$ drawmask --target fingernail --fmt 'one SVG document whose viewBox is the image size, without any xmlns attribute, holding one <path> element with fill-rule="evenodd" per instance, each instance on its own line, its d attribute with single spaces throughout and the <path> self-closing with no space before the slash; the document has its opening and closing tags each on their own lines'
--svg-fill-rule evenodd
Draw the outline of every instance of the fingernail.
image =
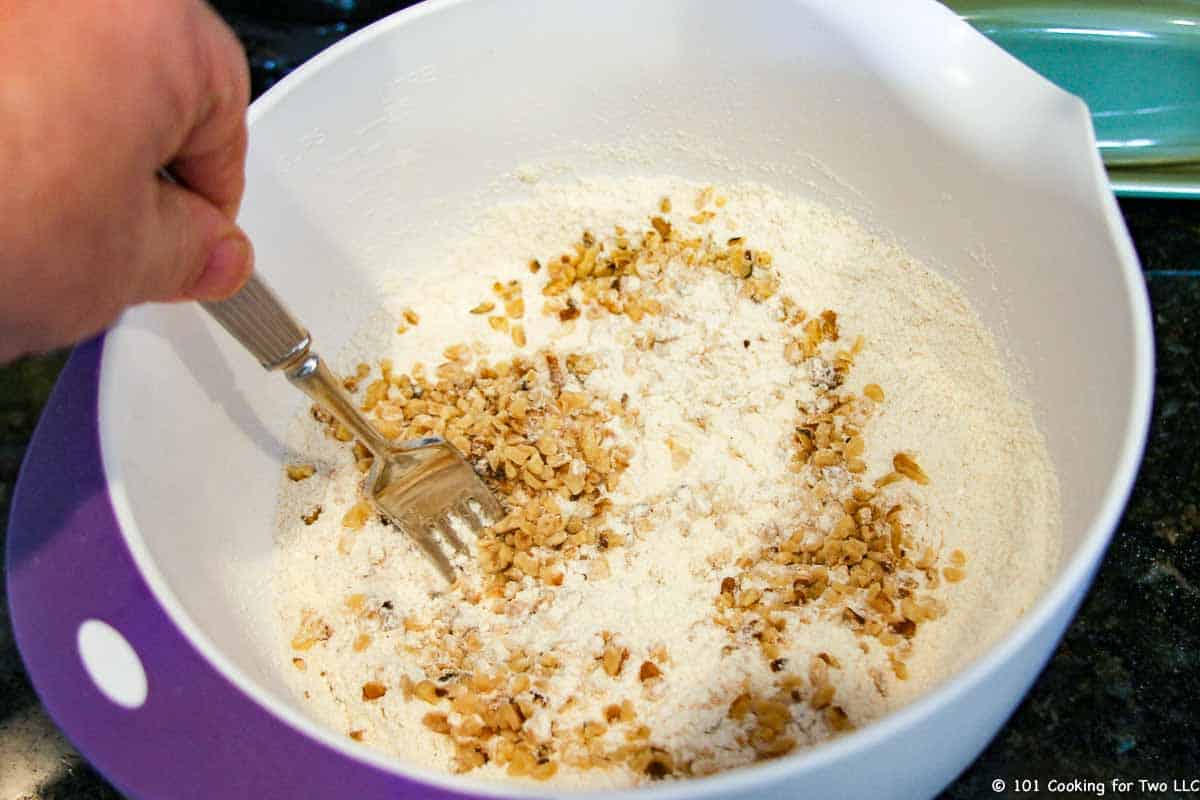
<svg viewBox="0 0 1200 800">
<path fill-rule="evenodd" d="M 227 297 L 239 288 L 249 274 L 252 252 L 248 242 L 243 236 L 231 235 L 219 241 L 210 253 L 203 272 L 187 294 L 192 298 L 199 300 L 215 300 Z"/>
</svg>

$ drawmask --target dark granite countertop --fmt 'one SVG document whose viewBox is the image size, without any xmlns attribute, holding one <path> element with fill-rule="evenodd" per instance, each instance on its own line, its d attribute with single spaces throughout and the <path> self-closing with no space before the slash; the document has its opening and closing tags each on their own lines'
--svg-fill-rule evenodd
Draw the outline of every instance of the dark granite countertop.
<svg viewBox="0 0 1200 800">
<path fill-rule="evenodd" d="M 1132 200 L 1120 204 L 1142 262 L 1153 306 L 1158 364 L 1153 425 L 1145 459 L 1126 513 L 1085 605 L 1026 700 L 985 752 L 943 795 L 954 800 L 997 796 L 991 785 L 997 777 L 1008 782 L 1005 794 L 1015 794 L 1013 781 L 1020 778 L 1040 779 L 1044 791 L 1050 779 L 1093 779 L 1109 783 L 1113 779 L 1200 779 L 1200 202 Z M 382 14 L 408 4 L 375 0 L 227 0 L 215 3 L 242 37 L 250 56 L 256 96 L 315 52 Z M 0 597 L 0 793 L 5 789 L 5 737 L 19 737 L 51 753 L 51 763 L 25 763 L 33 783 L 2 800 L 121 797 L 72 751 L 43 716 L 13 646 L 6 605 Z M 2 546 L 13 482 L 34 425 L 66 356 L 57 353 L 0 368 L 0 542 Z M 1183 791 L 1168 790 L 1155 796 L 1182 796 Z"/>
</svg>

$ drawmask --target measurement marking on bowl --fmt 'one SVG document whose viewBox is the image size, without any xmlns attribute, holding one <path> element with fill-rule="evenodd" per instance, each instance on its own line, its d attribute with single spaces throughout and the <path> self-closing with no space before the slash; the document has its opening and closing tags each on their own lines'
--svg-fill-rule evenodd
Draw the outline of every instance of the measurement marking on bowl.
<svg viewBox="0 0 1200 800">
<path fill-rule="evenodd" d="M 437 78 L 437 67 L 433 64 L 427 64 L 416 68 L 406 73 L 399 75 L 393 79 L 393 85 L 403 85 L 406 83 L 414 83 L 421 84 L 434 82 Z"/>
<path fill-rule="evenodd" d="M 372 130 L 387 123 L 388 117 L 385 115 L 376 118 L 359 127 L 355 132 L 357 136 L 362 136 L 368 133 Z"/>
<path fill-rule="evenodd" d="M 108 623 L 95 619 L 88 619 L 80 625 L 77 635 L 77 647 L 86 672 L 102 694 L 113 703 L 129 709 L 137 709 L 145 703 L 148 693 L 148 681 L 142 662 L 132 646 L 125 637 Z"/>
</svg>

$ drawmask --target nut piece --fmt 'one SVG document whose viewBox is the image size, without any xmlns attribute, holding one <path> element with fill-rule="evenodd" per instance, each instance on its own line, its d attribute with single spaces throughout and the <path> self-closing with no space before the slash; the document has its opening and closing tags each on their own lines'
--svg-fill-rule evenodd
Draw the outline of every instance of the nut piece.
<svg viewBox="0 0 1200 800">
<path fill-rule="evenodd" d="M 736 596 L 735 604 L 740 608 L 749 608 L 755 605 L 762 597 L 762 590 L 755 588 L 751 588 L 743 591 Z"/>
<path fill-rule="evenodd" d="M 416 684 L 413 690 L 413 694 L 424 701 L 430 704 L 435 704 L 440 698 L 444 692 L 444 690 L 439 691 L 435 684 L 431 681 L 427 680 L 422 680 Z"/>
<path fill-rule="evenodd" d="M 656 216 L 651 218 L 651 224 L 655 231 L 661 236 L 664 241 L 668 241 L 671 239 L 672 229 L 672 225 L 661 217 Z"/>
<path fill-rule="evenodd" d="M 872 383 L 863 386 L 863 394 L 875 402 L 880 403 L 884 401 L 884 393 L 882 389 L 878 384 Z"/>
<path fill-rule="evenodd" d="M 602 656 L 602 665 L 605 672 L 610 676 L 615 677 L 620 674 L 624 663 L 628 656 L 628 650 L 624 648 L 620 648 L 611 644 L 605 647 Z"/>
<path fill-rule="evenodd" d="M 836 692 L 834 685 L 826 684 L 816 689 L 810 700 L 810 705 L 815 709 L 823 709 L 830 705 Z"/>
<path fill-rule="evenodd" d="M 449 734 L 451 730 L 451 727 L 446 714 L 437 712 L 429 712 L 423 716 L 422 721 L 423 725 L 436 733 Z"/>
<path fill-rule="evenodd" d="M 342 523 L 345 528 L 352 530 L 359 530 L 363 528 L 370 514 L 370 505 L 365 501 L 361 500 L 350 508 L 343 517 Z"/>
<path fill-rule="evenodd" d="M 387 694 L 387 688 L 383 684 L 375 681 L 366 682 L 362 687 L 362 699 L 365 701 L 373 701 L 381 698 Z"/>
<path fill-rule="evenodd" d="M 898 472 L 893 471 L 875 480 L 874 484 L 876 488 L 882 488 L 899 481 L 905 477 Z"/>
<path fill-rule="evenodd" d="M 639 680 L 643 682 L 662 676 L 662 672 L 657 665 L 650 661 L 644 661 L 641 665 L 639 671 Z"/>
<path fill-rule="evenodd" d="M 728 713 L 729 718 L 738 721 L 742 720 L 750 710 L 752 702 L 751 697 L 748 693 L 743 693 L 734 699 L 730 705 Z"/>
<path fill-rule="evenodd" d="M 895 471 L 922 485 L 926 485 L 930 482 L 928 477 L 914 459 L 910 456 L 904 453 L 897 453 L 893 459 L 893 467 Z"/>
<path fill-rule="evenodd" d="M 326 641 L 331 637 L 333 632 L 331 627 L 311 609 L 305 609 L 301 615 L 301 620 L 297 632 L 291 641 L 292 648 L 299 651 L 304 651 L 310 649 L 317 643 Z"/>
<path fill-rule="evenodd" d="M 826 721 L 830 728 L 839 732 L 851 730 L 855 727 L 850 721 L 845 711 L 840 706 L 831 706 L 826 711 Z"/>
<path fill-rule="evenodd" d="M 296 482 L 305 480 L 315 474 L 316 469 L 314 465 L 310 464 L 301 464 L 297 465 L 289 465 L 285 468 L 289 479 Z"/>
<path fill-rule="evenodd" d="M 739 244 L 730 248 L 728 254 L 729 267 L 730 271 L 735 277 L 742 278 L 748 278 L 753 273 L 754 265 L 753 253 L 750 249 L 743 247 Z"/>
</svg>

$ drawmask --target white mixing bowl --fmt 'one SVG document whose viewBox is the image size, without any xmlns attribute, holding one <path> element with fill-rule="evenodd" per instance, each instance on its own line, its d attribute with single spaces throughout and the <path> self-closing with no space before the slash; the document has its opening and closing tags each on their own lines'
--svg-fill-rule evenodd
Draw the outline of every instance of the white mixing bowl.
<svg viewBox="0 0 1200 800">
<path fill-rule="evenodd" d="M 730 774 L 637 790 L 638 797 L 920 797 L 933 795 L 967 766 L 999 729 L 1038 674 L 1083 597 L 1127 498 L 1144 442 L 1151 396 L 1152 352 L 1148 309 L 1139 269 L 1100 164 L 1084 103 L 1045 82 L 934 2 L 917 0 L 759 0 L 739 2 L 607 0 L 433 0 L 375 24 L 312 60 L 254 104 L 243 223 L 256 243 L 259 269 L 311 328 L 322 351 L 331 354 L 352 334 L 383 270 L 437 268 L 403 261 L 412 239 L 466 213 L 466 204 L 501 176 L 531 163 L 586 173 L 673 174 L 710 182 L 752 179 L 850 211 L 958 282 L 1009 355 L 1032 400 L 1062 486 L 1064 534 L 1062 566 L 1040 600 L 1005 639 L 919 701 L 869 726 L 814 749 Z M 196 307 L 142 308 L 128 315 L 105 341 L 99 396 L 103 464 L 120 529 L 155 599 L 205 660 L 273 719 L 320 743 L 353 768 L 410 778 L 475 795 L 563 794 L 486 785 L 470 776 L 435 775 L 373 754 L 313 720 L 285 687 L 275 632 L 271 588 L 272 541 L 285 427 L 305 402 L 283 379 L 267 375 Z"/>
</svg>

